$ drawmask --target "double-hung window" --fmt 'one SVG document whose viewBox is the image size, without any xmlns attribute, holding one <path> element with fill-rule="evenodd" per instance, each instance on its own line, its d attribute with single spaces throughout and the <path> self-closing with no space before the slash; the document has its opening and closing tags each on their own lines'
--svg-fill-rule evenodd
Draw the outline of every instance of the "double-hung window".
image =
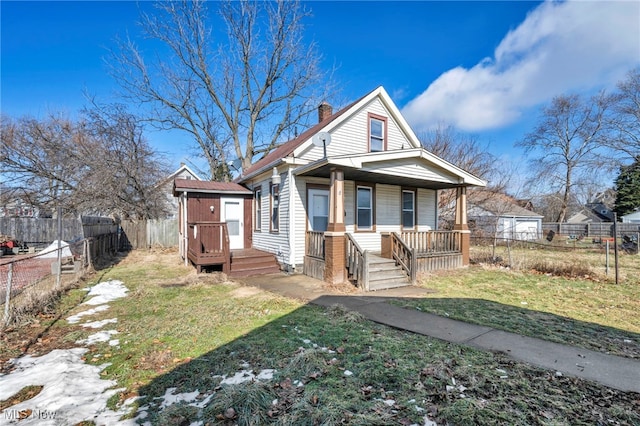
<svg viewBox="0 0 640 426">
<path fill-rule="evenodd" d="M 356 203 L 357 201 L 356 224 L 358 230 L 373 230 L 373 188 L 365 186 L 357 186 Z"/>
<path fill-rule="evenodd" d="M 261 223 L 262 225 L 262 190 L 260 189 L 255 190 L 254 203 L 255 218 L 254 223 L 254 229 L 259 232 L 262 228 Z"/>
<path fill-rule="evenodd" d="M 402 190 L 402 225 L 403 229 L 413 229 L 415 226 L 415 191 L 409 190 Z"/>
<path fill-rule="evenodd" d="M 386 150 L 386 118 L 377 116 L 370 114 L 369 117 L 369 152 L 378 152 Z"/>
</svg>

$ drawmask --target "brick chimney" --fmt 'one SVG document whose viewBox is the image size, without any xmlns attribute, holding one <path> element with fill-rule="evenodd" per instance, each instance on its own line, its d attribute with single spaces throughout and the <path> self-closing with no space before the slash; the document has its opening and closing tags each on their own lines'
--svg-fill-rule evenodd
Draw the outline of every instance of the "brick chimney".
<svg viewBox="0 0 640 426">
<path fill-rule="evenodd" d="M 322 102 L 318 107 L 318 122 L 321 122 L 332 115 L 332 106 L 326 102 Z"/>
</svg>

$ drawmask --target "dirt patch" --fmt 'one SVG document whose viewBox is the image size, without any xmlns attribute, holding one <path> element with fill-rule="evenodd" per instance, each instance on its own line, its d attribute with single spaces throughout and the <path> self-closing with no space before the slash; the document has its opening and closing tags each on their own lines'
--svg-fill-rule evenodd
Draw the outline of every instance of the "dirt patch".
<svg viewBox="0 0 640 426">
<path fill-rule="evenodd" d="M 256 287 L 245 286 L 241 286 L 229 293 L 232 298 L 246 298 L 259 295 L 265 295 L 264 291 Z"/>
</svg>

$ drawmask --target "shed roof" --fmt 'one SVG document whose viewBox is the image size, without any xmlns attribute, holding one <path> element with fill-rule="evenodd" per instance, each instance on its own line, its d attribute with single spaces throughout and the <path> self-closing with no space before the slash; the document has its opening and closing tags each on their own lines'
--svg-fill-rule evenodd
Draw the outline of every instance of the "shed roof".
<svg viewBox="0 0 640 426">
<path fill-rule="evenodd" d="M 237 183 L 231 182 L 198 181 L 197 180 L 179 179 L 175 179 L 174 183 L 173 192 L 175 197 L 182 192 L 214 193 L 239 194 L 252 194 L 252 191 Z"/>
</svg>

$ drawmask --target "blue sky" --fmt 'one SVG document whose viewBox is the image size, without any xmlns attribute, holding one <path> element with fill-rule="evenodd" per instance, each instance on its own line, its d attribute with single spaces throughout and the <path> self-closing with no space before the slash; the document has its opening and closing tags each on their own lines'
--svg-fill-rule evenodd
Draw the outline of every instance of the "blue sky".
<svg viewBox="0 0 640 426">
<path fill-rule="evenodd" d="M 473 1 L 427 2 L 350 2 L 314 1 L 306 3 L 314 15 L 306 21 L 307 37 L 316 42 L 327 68 L 338 66 L 335 77 L 341 88 L 343 100 L 354 100 L 380 85 L 384 86 L 414 129 L 419 132 L 442 123 L 476 135 L 495 154 L 512 161 L 522 161 L 513 144 L 531 130 L 540 107 L 556 95 L 564 93 L 591 93 L 602 88 L 610 89 L 632 68 L 640 65 L 640 1 L 524 2 Z M 122 1 L 22 2 L 1 1 L 0 5 L 1 21 L 1 113 L 16 117 L 23 115 L 44 116 L 49 111 L 64 111 L 72 115 L 82 107 L 84 89 L 104 100 L 111 100 L 116 86 L 107 74 L 104 59 L 116 36 L 137 35 L 138 8 L 149 8 L 152 4 Z M 188 136 L 151 133 L 149 138 L 156 148 L 169 154 L 174 167 L 193 156 Z"/>
</svg>

